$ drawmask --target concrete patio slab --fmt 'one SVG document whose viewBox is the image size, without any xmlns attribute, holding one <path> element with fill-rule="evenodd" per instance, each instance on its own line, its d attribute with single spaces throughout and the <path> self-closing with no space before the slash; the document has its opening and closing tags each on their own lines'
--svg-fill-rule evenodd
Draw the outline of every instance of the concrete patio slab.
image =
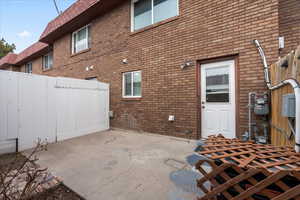
<svg viewBox="0 0 300 200">
<path fill-rule="evenodd" d="M 178 138 L 120 130 L 111 130 L 97 133 L 49 145 L 48 151 L 39 153 L 39 163 L 44 167 L 48 167 L 51 172 L 55 175 L 62 178 L 65 184 L 88 200 L 100 200 L 104 199 L 125 200 L 164 200 L 168 199 L 172 200 L 183 199 L 187 200 L 196 198 L 194 194 L 176 187 L 170 180 L 170 173 L 189 168 L 185 161 L 186 156 L 192 154 L 195 142 Z"/>
</svg>

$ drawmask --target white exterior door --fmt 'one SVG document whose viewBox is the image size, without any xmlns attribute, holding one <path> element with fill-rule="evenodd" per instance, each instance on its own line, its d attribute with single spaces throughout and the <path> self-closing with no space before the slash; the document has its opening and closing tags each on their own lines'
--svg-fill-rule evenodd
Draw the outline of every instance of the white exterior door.
<svg viewBox="0 0 300 200">
<path fill-rule="evenodd" d="M 210 135 L 222 134 L 224 136 L 230 138 L 236 138 L 236 113 L 235 109 L 236 105 L 235 98 L 235 64 L 233 60 L 229 60 L 231 61 L 227 61 L 205 64 L 201 65 L 201 129 L 201 134 L 203 138 L 207 137 Z"/>
</svg>

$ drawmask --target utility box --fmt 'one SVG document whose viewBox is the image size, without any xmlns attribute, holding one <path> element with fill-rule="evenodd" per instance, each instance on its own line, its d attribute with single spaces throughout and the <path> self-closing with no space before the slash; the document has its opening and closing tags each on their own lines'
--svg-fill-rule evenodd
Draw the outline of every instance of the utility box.
<svg viewBox="0 0 300 200">
<path fill-rule="evenodd" d="M 269 113 L 268 97 L 266 94 L 260 97 L 256 96 L 254 107 L 254 113 L 257 115 L 268 115 Z"/>
<path fill-rule="evenodd" d="M 293 94 L 285 94 L 284 96 L 283 94 L 282 103 L 282 116 L 286 117 L 290 117 L 294 118 L 295 116 L 295 95 Z"/>
</svg>

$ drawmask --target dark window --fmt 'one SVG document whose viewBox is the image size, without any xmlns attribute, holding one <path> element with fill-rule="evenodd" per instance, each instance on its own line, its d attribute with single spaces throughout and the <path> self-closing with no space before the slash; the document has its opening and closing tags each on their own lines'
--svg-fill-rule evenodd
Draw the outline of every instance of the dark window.
<svg viewBox="0 0 300 200">
<path fill-rule="evenodd" d="M 209 69 L 211 70 L 207 70 L 206 79 L 206 101 L 209 102 L 229 102 L 229 77 L 228 70 L 224 69 Z"/>
<path fill-rule="evenodd" d="M 137 30 L 150 25 L 164 20 L 178 15 L 178 1 L 180 0 L 134 0 L 133 7 L 133 30 Z"/>
<path fill-rule="evenodd" d="M 32 63 L 27 63 L 25 66 L 25 73 L 32 73 Z"/>
</svg>

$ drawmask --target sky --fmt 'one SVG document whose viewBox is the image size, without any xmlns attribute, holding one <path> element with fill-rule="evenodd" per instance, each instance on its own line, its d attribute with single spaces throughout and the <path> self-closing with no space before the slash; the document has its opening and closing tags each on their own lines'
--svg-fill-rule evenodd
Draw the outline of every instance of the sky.
<svg viewBox="0 0 300 200">
<path fill-rule="evenodd" d="M 18 53 L 25 49 L 37 41 L 48 23 L 57 16 L 57 12 L 54 5 L 53 0 L 0 0 L 0 39 L 3 38 L 10 43 L 14 43 L 16 47 L 15 53 Z M 56 0 L 58 5 L 59 9 L 63 11 L 77 0 Z"/>
</svg>

